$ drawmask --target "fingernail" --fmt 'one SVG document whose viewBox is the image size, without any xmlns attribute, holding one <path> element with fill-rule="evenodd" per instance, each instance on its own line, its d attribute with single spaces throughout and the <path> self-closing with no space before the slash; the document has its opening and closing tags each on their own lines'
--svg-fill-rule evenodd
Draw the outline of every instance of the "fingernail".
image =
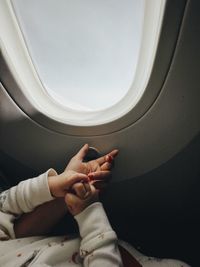
<svg viewBox="0 0 200 267">
<path fill-rule="evenodd" d="M 112 163 L 113 159 L 114 158 L 110 155 L 107 155 L 107 162 Z"/>
</svg>

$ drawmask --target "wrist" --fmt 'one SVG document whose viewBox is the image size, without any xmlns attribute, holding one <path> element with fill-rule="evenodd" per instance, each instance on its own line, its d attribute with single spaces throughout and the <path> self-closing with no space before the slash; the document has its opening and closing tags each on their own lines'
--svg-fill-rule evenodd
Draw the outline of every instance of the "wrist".
<svg viewBox="0 0 200 267">
<path fill-rule="evenodd" d="M 48 175 L 48 183 L 50 194 L 51 192 L 52 197 L 55 197 L 54 188 L 54 184 L 55 176 L 51 176 L 49 177 Z"/>
<path fill-rule="evenodd" d="M 112 230 L 112 228 L 110 224 L 102 204 L 101 202 L 95 202 L 90 205 L 81 212 L 74 217 L 78 224 L 81 237 L 83 238 L 92 233 L 96 235 L 107 232 Z"/>
<path fill-rule="evenodd" d="M 77 210 L 73 213 L 71 214 L 74 216 L 76 216 L 82 213 L 83 212 L 89 207 L 94 204 L 99 202 L 98 196 L 97 198 L 93 198 L 93 199 L 83 204 L 81 207 L 77 208 Z"/>
<path fill-rule="evenodd" d="M 55 180 L 59 177 L 57 177 L 58 175 L 57 173 L 54 169 L 50 169 L 48 172 L 47 178 L 49 190 L 52 196 L 55 197 L 56 197 L 54 190 L 55 192 Z"/>
</svg>

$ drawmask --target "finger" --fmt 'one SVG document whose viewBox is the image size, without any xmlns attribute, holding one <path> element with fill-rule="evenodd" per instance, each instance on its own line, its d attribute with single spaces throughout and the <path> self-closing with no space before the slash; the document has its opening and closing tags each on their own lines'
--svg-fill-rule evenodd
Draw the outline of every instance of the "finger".
<svg viewBox="0 0 200 267">
<path fill-rule="evenodd" d="M 77 158 L 81 160 L 85 159 L 84 158 L 87 154 L 89 149 L 89 145 L 87 144 L 85 144 L 79 151 L 76 155 Z"/>
<path fill-rule="evenodd" d="M 79 182 L 75 184 L 72 186 L 72 188 L 73 192 L 79 197 L 82 199 L 83 199 L 86 193 L 85 186 L 84 188 L 83 183 Z"/>
<path fill-rule="evenodd" d="M 90 180 L 90 181 L 95 180 L 106 180 L 110 179 L 111 175 L 111 172 L 109 171 L 96 171 L 98 172 L 93 172 L 88 174 L 88 176 Z"/>
<path fill-rule="evenodd" d="M 101 165 L 101 171 L 107 171 L 111 170 L 111 169 L 113 166 L 113 164 L 109 162 L 105 162 L 105 163 Z"/>
<path fill-rule="evenodd" d="M 88 176 L 84 174 L 78 173 L 74 174 L 71 178 L 67 179 L 66 180 L 66 186 L 68 189 L 72 187 L 72 185 L 73 185 L 78 182 L 83 181 L 88 182 Z"/>
<path fill-rule="evenodd" d="M 97 161 L 99 165 L 101 165 L 106 162 L 106 156 L 103 156 L 95 160 Z"/>
<path fill-rule="evenodd" d="M 89 183 L 83 183 L 83 184 L 85 187 L 85 189 L 88 194 L 88 196 L 91 192 L 91 187 Z"/>
<path fill-rule="evenodd" d="M 108 162 L 112 164 L 114 164 L 114 159 L 118 154 L 118 150 L 113 150 L 113 151 L 106 155 L 106 162 Z"/>
<path fill-rule="evenodd" d="M 88 197 L 90 193 L 91 190 L 89 184 L 87 183 L 77 183 L 72 186 L 74 187 L 72 187 L 76 194 L 79 198 L 84 199 Z"/>
<path fill-rule="evenodd" d="M 86 193 L 84 197 L 84 199 L 85 199 L 91 196 L 92 193 L 91 188 L 89 183 L 83 183 L 84 187 L 85 187 Z"/>
<path fill-rule="evenodd" d="M 108 154 L 110 155 L 114 158 L 118 155 L 119 151 L 118 149 L 115 149 Z"/>
<path fill-rule="evenodd" d="M 101 157 L 96 160 L 100 165 L 101 165 L 110 160 L 111 162 L 111 157 L 113 159 L 117 156 L 118 152 L 118 150 L 116 149 L 112 151 L 104 156 Z"/>
</svg>

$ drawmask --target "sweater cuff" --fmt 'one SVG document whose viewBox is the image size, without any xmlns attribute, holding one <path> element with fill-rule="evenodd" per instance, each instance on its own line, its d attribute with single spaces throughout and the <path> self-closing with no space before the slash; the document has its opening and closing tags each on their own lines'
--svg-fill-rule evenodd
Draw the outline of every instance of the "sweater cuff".
<svg viewBox="0 0 200 267">
<path fill-rule="evenodd" d="M 116 242 L 117 238 L 116 234 L 111 227 L 106 214 L 101 203 L 100 202 L 96 202 L 91 205 L 84 210 L 84 211 L 79 214 L 75 216 L 76 221 L 78 222 L 80 234 L 82 238 L 80 250 L 80 253 L 81 257 L 84 257 L 94 250 L 99 248 L 103 246 L 105 246 L 105 244 Z"/>
<path fill-rule="evenodd" d="M 48 181 L 48 177 L 57 175 L 57 172 L 53 169 L 52 168 L 47 171 L 39 176 L 40 177 L 34 178 L 32 180 L 32 188 L 36 190 L 33 190 L 33 193 L 35 197 L 33 199 L 34 204 L 37 206 L 44 203 L 52 200 L 55 199 L 51 194 L 49 187 Z"/>
<path fill-rule="evenodd" d="M 46 202 L 50 201 L 54 199 L 52 195 L 51 194 L 48 183 L 48 177 L 53 175 L 57 175 L 56 171 L 53 169 L 49 169 L 49 170 L 35 178 L 32 178 L 24 181 L 20 183 L 17 187 L 17 202 L 21 204 L 21 207 L 24 212 L 28 212 L 32 210 L 36 207 Z"/>
<path fill-rule="evenodd" d="M 97 235 L 103 233 L 103 232 L 112 231 L 112 229 L 109 222 L 106 214 L 104 210 L 103 205 L 99 202 L 95 202 L 89 206 L 84 210 L 73 218 L 77 219 L 76 220 L 79 226 L 79 229 L 81 237 L 83 238 L 90 233 L 95 231 L 95 232 Z"/>
</svg>

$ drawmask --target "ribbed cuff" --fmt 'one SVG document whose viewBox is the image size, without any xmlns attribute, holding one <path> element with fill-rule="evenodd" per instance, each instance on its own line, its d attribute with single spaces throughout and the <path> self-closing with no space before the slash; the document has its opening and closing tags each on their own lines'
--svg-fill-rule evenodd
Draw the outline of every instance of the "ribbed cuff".
<svg viewBox="0 0 200 267">
<path fill-rule="evenodd" d="M 53 200 L 54 198 L 51 194 L 48 183 L 48 176 L 56 175 L 57 173 L 53 169 L 49 169 L 48 171 L 35 178 L 32 178 L 24 181 L 18 184 L 17 189 L 16 198 L 17 196 L 17 201 L 21 208 L 24 212 L 28 212 L 35 208 L 36 207 L 46 202 Z"/>
<path fill-rule="evenodd" d="M 95 202 L 89 206 L 84 210 L 73 218 L 77 219 L 76 220 L 79 226 L 79 229 L 81 237 L 83 238 L 90 233 L 94 231 L 100 233 L 112 230 L 106 214 L 104 210 L 103 205 L 99 202 Z"/>
<path fill-rule="evenodd" d="M 116 233 L 112 229 L 102 205 L 100 202 L 95 202 L 97 203 L 94 203 L 88 207 L 82 212 L 76 216 L 75 217 L 78 223 L 79 227 L 80 234 L 82 238 L 80 250 L 80 254 L 83 258 L 91 252 L 103 246 L 106 244 L 115 242 L 117 239 Z"/>
</svg>

